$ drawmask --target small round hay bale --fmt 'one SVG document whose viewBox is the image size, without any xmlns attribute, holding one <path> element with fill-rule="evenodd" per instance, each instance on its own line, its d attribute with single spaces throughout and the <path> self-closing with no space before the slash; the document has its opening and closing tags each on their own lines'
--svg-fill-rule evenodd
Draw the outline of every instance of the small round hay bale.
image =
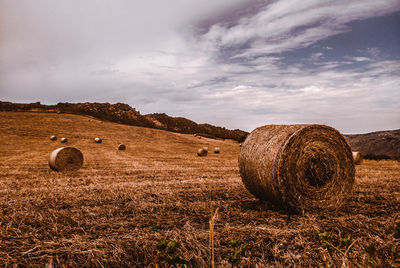
<svg viewBox="0 0 400 268">
<path fill-rule="evenodd" d="M 54 141 L 57 140 L 57 137 L 53 135 L 53 136 L 50 137 L 50 140 Z"/>
<path fill-rule="evenodd" d="M 221 153 L 220 152 L 220 148 L 219 147 L 215 147 L 214 149 L 214 153 L 217 154 Z"/>
<path fill-rule="evenodd" d="M 207 156 L 208 151 L 203 148 L 202 148 L 198 150 L 197 155 L 201 157 L 206 156 Z"/>
<path fill-rule="evenodd" d="M 83 163 L 83 154 L 77 149 L 73 147 L 62 147 L 55 150 L 50 154 L 49 163 L 50 168 L 55 171 L 73 171 L 77 170 L 82 167 Z"/>
<path fill-rule="evenodd" d="M 352 152 L 352 154 L 355 166 L 356 165 L 360 165 L 362 162 L 363 158 L 361 153 L 359 152 Z"/>
<path fill-rule="evenodd" d="M 102 139 L 97 137 L 94 139 L 95 144 L 96 143 L 102 143 Z"/>
<path fill-rule="evenodd" d="M 257 197 L 285 207 L 289 207 L 301 212 L 309 208 L 319 208 L 324 207 L 336 208 L 340 206 L 351 190 L 354 182 L 355 170 L 351 149 L 345 139 L 336 129 L 322 125 L 267 125 L 255 129 L 247 138 L 243 144 L 239 157 L 239 168 L 243 183 L 250 192 Z"/>
<path fill-rule="evenodd" d="M 197 134 L 194 134 L 194 137 L 197 137 Z"/>
<path fill-rule="evenodd" d="M 239 147 L 242 147 L 242 143 L 241 144 L 240 142 Z"/>
<path fill-rule="evenodd" d="M 126 145 L 122 144 L 119 144 L 118 149 L 119 150 L 126 150 Z"/>
<path fill-rule="evenodd" d="M 202 137 L 198 135 L 198 137 L 197 135 L 198 139 L 201 139 Z"/>
<path fill-rule="evenodd" d="M 63 136 L 60 140 L 61 143 L 67 143 L 68 141 L 68 139 L 64 137 Z"/>
</svg>

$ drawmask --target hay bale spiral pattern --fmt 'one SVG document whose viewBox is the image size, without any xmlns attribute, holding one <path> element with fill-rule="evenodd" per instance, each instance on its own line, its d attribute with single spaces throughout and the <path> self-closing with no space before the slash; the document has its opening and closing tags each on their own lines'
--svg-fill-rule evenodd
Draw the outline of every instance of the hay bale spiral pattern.
<svg viewBox="0 0 400 268">
<path fill-rule="evenodd" d="M 203 148 L 199 149 L 198 150 L 197 155 L 201 157 L 206 156 L 207 156 L 208 152 L 208 151 Z"/>
<path fill-rule="evenodd" d="M 81 168 L 83 164 L 83 154 L 77 149 L 73 147 L 62 147 L 55 150 L 50 154 L 49 163 L 50 168 L 55 171 L 73 171 L 77 170 Z"/>
<path fill-rule="evenodd" d="M 126 145 L 122 144 L 119 144 L 118 146 L 118 150 L 126 150 Z"/>
<path fill-rule="evenodd" d="M 351 149 L 343 136 L 336 129 L 322 125 L 267 125 L 255 129 L 243 143 L 239 157 L 239 167 L 242 180 L 245 186 L 252 194 L 261 199 L 269 201 L 278 205 L 291 208 L 300 211 L 315 207 L 339 207 L 352 188 L 354 181 L 355 171 Z"/>
</svg>

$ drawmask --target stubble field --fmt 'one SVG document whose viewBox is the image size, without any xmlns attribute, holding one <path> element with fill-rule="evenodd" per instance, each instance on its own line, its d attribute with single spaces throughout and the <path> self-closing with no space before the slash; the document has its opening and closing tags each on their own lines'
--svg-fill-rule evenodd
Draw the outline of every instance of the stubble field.
<svg viewBox="0 0 400 268">
<path fill-rule="evenodd" d="M 238 143 L 230 140 L 199 139 L 194 136 L 100 121 L 89 117 L 61 114 L 0 112 L 0 267 L 46 266 L 51 267 L 162 267 L 167 265 L 163 259 L 169 254 L 157 247 L 158 239 L 181 243 L 175 254 L 193 267 L 211 267 L 212 253 L 210 249 L 210 219 L 217 209 L 213 233 L 215 267 L 229 267 L 233 251 L 229 239 L 241 240 L 247 249 L 237 255 L 238 265 L 243 267 L 288 266 L 332 266 L 337 267 L 400 266 L 400 161 L 366 161 L 356 168 L 356 181 L 347 205 L 335 211 L 322 208 L 317 211 L 308 211 L 303 215 L 292 213 L 257 200 L 243 186 L 238 170 L 237 158 L 240 150 Z M 72 146 L 81 150 L 85 158 L 83 167 L 76 172 L 59 173 L 50 170 L 47 160 L 51 151 L 62 146 Z M 211 149 L 207 157 L 198 157 L 195 152 L 204 145 Z M 127 145 L 127 151 L 117 151 L 119 142 Z M 93 143 L 94 137 L 104 138 L 102 144 Z M 213 154 L 213 147 L 221 147 L 221 154 Z M 64 145 L 58 140 L 66 136 L 70 141 Z M 57 135 L 58 141 L 50 141 L 50 135 Z"/>
</svg>

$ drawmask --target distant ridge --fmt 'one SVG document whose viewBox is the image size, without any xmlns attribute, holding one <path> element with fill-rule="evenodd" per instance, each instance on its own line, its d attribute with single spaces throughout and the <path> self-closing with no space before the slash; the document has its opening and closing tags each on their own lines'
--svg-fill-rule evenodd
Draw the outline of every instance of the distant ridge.
<svg viewBox="0 0 400 268">
<path fill-rule="evenodd" d="M 130 125 L 159 129 L 180 133 L 193 134 L 212 138 L 231 139 L 241 142 L 247 137 L 248 133 L 239 129 L 231 130 L 221 127 L 215 126 L 208 124 L 198 124 L 188 119 L 181 117 L 172 117 L 162 113 L 158 113 L 143 115 L 138 111 L 127 104 L 121 103 L 112 104 L 108 103 L 75 103 L 61 102 L 56 105 L 44 105 L 39 102 L 26 104 L 27 103 L 16 103 L 0 101 L 0 111 L 13 111 L 65 113 L 91 116 L 102 120 Z"/>
<path fill-rule="evenodd" d="M 353 151 L 358 151 L 365 155 L 381 155 L 390 156 L 391 158 L 400 160 L 400 129 L 395 130 L 385 131 L 380 131 L 364 134 L 345 135 L 352 148 Z"/>
</svg>

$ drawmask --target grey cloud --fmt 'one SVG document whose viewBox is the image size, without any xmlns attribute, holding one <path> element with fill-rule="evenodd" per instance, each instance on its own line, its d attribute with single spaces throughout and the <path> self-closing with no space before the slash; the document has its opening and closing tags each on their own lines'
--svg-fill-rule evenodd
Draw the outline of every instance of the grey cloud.
<svg viewBox="0 0 400 268">
<path fill-rule="evenodd" d="M 302 11 L 296 1 L 242 1 L 236 0 L 202 1 L 192 0 L 156 1 L 85 1 L 19 0 L 2 0 L 2 15 L 4 22 L 1 29 L 5 40 L 0 48 L 0 96 L 1 100 L 54 103 L 61 101 L 91 101 L 126 102 L 143 113 L 164 112 L 174 116 L 183 116 L 201 123 L 210 123 L 232 128 L 252 129 L 262 124 L 273 123 L 326 123 L 346 132 L 357 132 L 390 128 L 399 123 L 400 118 L 396 114 L 400 109 L 392 99 L 400 99 L 399 92 L 393 89 L 400 88 L 399 61 L 376 58 L 372 61 L 364 61 L 362 66 L 351 65 L 357 60 L 353 54 L 347 60 L 318 61 L 318 68 L 308 68 L 301 64 L 282 66 L 280 57 L 267 55 L 310 45 L 319 40 L 347 30 L 346 23 L 352 20 L 365 18 L 394 11 L 396 1 L 331 1 L 323 4 L 319 1 L 304 0 Z M 366 57 L 380 54 L 372 50 Z M 349 65 L 348 71 L 341 71 L 341 67 Z M 315 60 L 323 56 L 315 53 Z M 204 27 L 201 31 L 195 27 Z"/>
<path fill-rule="evenodd" d="M 246 57 L 269 53 L 277 53 L 301 47 L 305 47 L 317 41 L 348 30 L 346 23 L 354 20 L 367 18 L 373 16 L 378 16 L 400 10 L 400 7 L 397 0 L 378 1 L 370 0 L 361 2 L 356 0 L 350 1 L 333 1 L 323 2 L 316 0 L 310 0 L 302 1 L 300 6 L 296 1 L 288 0 L 281 0 L 266 6 L 258 13 L 250 17 L 246 17 L 238 21 L 236 25 L 232 27 L 226 27 L 220 24 L 215 24 L 203 37 L 205 43 L 213 43 L 221 49 L 250 42 L 252 47 L 236 57 Z"/>
</svg>

